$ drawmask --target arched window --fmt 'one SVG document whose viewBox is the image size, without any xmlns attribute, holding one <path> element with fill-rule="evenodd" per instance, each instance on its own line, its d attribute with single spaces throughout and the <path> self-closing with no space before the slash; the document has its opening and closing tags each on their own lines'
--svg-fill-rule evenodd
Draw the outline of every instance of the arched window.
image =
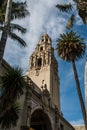
<svg viewBox="0 0 87 130">
<path fill-rule="evenodd" d="M 41 46 L 40 49 L 40 51 L 43 51 L 43 46 Z"/>
<path fill-rule="evenodd" d="M 42 39 L 41 42 L 44 42 L 44 39 Z"/>
<path fill-rule="evenodd" d="M 38 62 L 38 67 L 41 67 L 42 63 L 42 59 L 40 58 L 39 57 L 37 64 Z"/>
<path fill-rule="evenodd" d="M 48 42 L 48 39 L 46 37 L 46 42 Z"/>
</svg>

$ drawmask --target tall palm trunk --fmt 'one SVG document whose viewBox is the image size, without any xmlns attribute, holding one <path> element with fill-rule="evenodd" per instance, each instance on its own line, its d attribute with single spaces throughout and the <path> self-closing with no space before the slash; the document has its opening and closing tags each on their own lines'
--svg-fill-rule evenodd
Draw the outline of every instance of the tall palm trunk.
<svg viewBox="0 0 87 130">
<path fill-rule="evenodd" d="M 87 117 L 84 103 L 81 92 L 80 85 L 77 72 L 76 67 L 74 60 L 72 61 L 72 65 L 74 73 L 76 84 L 76 86 L 79 98 L 82 112 L 85 125 L 85 129 L 87 130 Z"/>
<path fill-rule="evenodd" d="M 9 30 L 9 26 L 11 17 L 11 12 L 12 4 L 12 0 L 8 0 L 7 3 L 6 11 L 5 16 L 5 20 L 3 30 L 1 37 L 0 44 L 0 66 L 2 61 L 2 60 L 4 53 L 5 48 L 8 35 Z"/>
</svg>

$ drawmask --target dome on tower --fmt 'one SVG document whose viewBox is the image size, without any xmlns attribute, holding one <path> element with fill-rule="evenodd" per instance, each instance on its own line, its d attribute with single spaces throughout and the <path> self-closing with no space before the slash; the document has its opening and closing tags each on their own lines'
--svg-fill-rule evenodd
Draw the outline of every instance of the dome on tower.
<svg viewBox="0 0 87 130">
<path fill-rule="evenodd" d="M 46 33 L 42 35 L 40 40 L 38 44 L 45 44 L 43 43 L 47 44 L 51 44 L 52 40 L 51 42 L 51 39 L 48 34 L 46 34 Z"/>
</svg>

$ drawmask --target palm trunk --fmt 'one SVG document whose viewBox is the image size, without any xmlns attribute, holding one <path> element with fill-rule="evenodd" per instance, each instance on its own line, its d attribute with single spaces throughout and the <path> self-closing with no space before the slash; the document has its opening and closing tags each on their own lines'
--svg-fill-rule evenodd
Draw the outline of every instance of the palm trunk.
<svg viewBox="0 0 87 130">
<path fill-rule="evenodd" d="M 8 35 L 9 30 L 9 26 L 11 17 L 11 12 L 12 4 L 12 0 L 8 0 L 7 3 L 6 11 L 5 18 L 4 27 L 1 38 L 0 43 L 0 66 L 2 61 L 2 60 L 4 53 L 5 48 Z"/>
<path fill-rule="evenodd" d="M 76 68 L 75 63 L 76 62 L 72 61 L 72 65 L 74 73 L 76 84 L 76 86 L 79 98 L 82 112 L 85 125 L 85 129 L 87 130 L 87 120 L 85 107 L 84 103 L 81 92 L 80 85 L 77 72 Z"/>
</svg>

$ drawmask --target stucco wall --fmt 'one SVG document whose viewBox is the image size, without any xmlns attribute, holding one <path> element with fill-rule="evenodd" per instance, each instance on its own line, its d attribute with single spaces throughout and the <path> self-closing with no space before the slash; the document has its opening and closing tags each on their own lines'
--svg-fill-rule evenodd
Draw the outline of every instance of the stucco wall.
<svg viewBox="0 0 87 130">
<path fill-rule="evenodd" d="M 83 126 L 74 126 L 75 130 L 85 130 L 85 127 Z"/>
</svg>

